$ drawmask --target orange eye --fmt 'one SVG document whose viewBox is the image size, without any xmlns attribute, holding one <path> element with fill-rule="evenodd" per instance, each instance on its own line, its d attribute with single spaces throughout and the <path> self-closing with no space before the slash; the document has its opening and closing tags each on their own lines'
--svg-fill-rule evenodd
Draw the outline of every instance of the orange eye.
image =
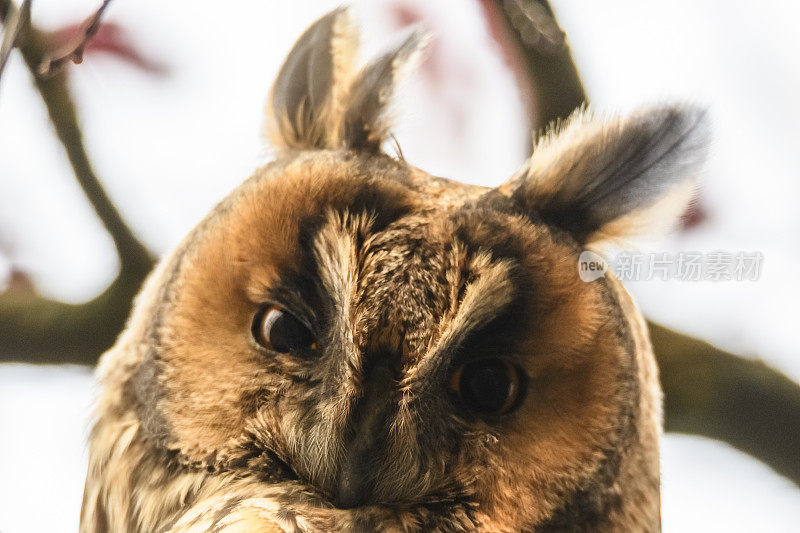
<svg viewBox="0 0 800 533">
<path fill-rule="evenodd" d="M 449 389 L 458 396 L 461 401 L 467 408 L 482 414 L 500 414 L 508 412 L 517 406 L 522 395 L 525 383 L 523 372 L 517 366 L 502 358 L 490 358 L 467 362 L 457 368 L 450 376 L 448 383 Z"/>
<path fill-rule="evenodd" d="M 312 333 L 304 323 L 286 311 L 275 305 L 264 305 L 255 316 L 252 328 L 252 333 L 256 341 L 266 348 L 277 352 L 301 355 L 306 355 L 316 349 L 315 339 Z"/>
</svg>

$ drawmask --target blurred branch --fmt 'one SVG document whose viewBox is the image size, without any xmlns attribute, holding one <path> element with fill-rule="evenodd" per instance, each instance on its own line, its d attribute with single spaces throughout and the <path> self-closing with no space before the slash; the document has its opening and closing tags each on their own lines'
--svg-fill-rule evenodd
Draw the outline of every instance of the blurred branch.
<svg viewBox="0 0 800 533">
<path fill-rule="evenodd" d="M 29 293 L 7 293 L 0 296 L 0 362 L 21 362 L 35 364 L 69 364 L 94 365 L 101 354 L 110 347 L 123 327 L 133 299 L 146 273 L 139 276 L 120 274 L 114 282 L 99 296 L 84 304 L 73 305 L 48 299 Z"/>
<path fill-rule="evenodd" d="M 0 361 L 53 362 L 93 364 L 101 352 L 111 344 L 123 325 L 133 297 L 154 262 L 144 245 L 133 235 L 100 183 L 90 164 L 84 145 L 74 104 L 71 98 L 65 72 L 60 72 L 46 78 L 38 75 L 38 69 L 47 52 L 46 40 L 40 31 L 30 24 L 26 31 L 20 34 L 17 45 L 33 77 L 33 81 L 44 102 L 56 134 L 64 148 L 77 180 L 114 243 L 120 259 L 119 277 L 99 296 L 83 305 L 70 305 L 32 295 L 12 292 L 0 295 Z M 10 0 L 0 0 L 0 19 L 5 23 L 13 4 Z"/>
<path fill-rule="evenodd" d="M 100 22 L 103 15 L 111 0 L 104 0 L 101 5 L 94 14 L 87 18 L 82 25 L 82 32 L 77 38 L 75 42 L 67 46 L 65 50 L 58 52 L 53 59 L 49 55 L 45 55 L 43 60 L 40 64 L 38 70 L 39 74 L 43 76 L 51 76 L 61 71 L 64 65 L 69 62 L 80 64 L 83 60 L 83 55 L 86 47 L 90 40 L 98 31 L 100 27 Z"/>
<path fill-rule="evenodd" d="M 665 429 L 670 431 L 700 435 L 725 442 L 759 459 L 800 486 L 800 385 L 763 363 L 721 350 L 705 342 L 679 333 L 648 321 L 665 397 Z M 501 45 L 512 68 L 527 74 L 519 77 L 525 91 L 531 95 L 530 105 L 533 126 L 539 131 L 550 122 L 566 118 L 587 99 L 565 39 L 556 39 L 564 33 L 551 27 L 558 26 L 547 0 L 481 0 L 492 33 Z"/>
<path fill-rule="evenodd" d="M 5 66 L 10 55 L 17 43 L 21 32 L 29 21 L 30 13 L 30 0 L 25 0 L 19 9 L 13 8 L 4 23 L 4 29 L 2 41 L 0 45 L 0 80 Z"/>
<path fill-rule="evenodd" d="M 662 385 L 665 391 L 665 429 L 669 431 L 701 435 L 723 441 L 761 460 L 800 486 L 800 386 L 781 373 L 760 361 L 744 358 L 719 349 L 708 343 L 675 332 L 660 325 L 649 322 L 651 338 L 660 368 Z"/>
<path fill-rule="evenodd" d="M 586 95 L 564 34 L 555 19 L 549 3 L 532 0 L 480 0 L 491 34 L 503 49 L 507 61 L 518 80 L 523 99 L 527 105 L 534 132 L 543 131 L 550 123 L 566 118 L 587 99 Z"/>
</svg>

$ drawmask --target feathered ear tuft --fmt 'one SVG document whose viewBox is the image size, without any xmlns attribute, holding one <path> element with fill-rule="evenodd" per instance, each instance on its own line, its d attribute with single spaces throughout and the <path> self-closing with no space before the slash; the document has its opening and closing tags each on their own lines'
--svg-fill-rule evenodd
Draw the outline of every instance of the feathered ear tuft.
<svg viewBox="0 0 800 533">
<path fill-rule="evenodd" d="M 532 157 L 514 178 L 501 187 L 501 191 L 512 196 L 521 206 L 547 223 L 571 233 L 579 243 L 587 245 L 603 241 L 624 239 L 651 231 L 654 226 L 670 226 L 684 210 L 692 195 L 696 177 L 705 160 L 710 131 L 706 110 L 694 107 L 675 105 L 640 110 L 626 118 L 604 119 L 587 110 L 579 110 L 563 125 L 557 126 L 539 141 Z"/>
<path fill-rule="evenodd" d="M 423 48 L 429 40 L 429 35 L 420 30 L 416 30 L 400 44 L 363 68 L 354 81 L 350 91 L 342 126 L 344 143 L 347 147 L 375 152 L 379 151 L 382 143 L 387 137 L 390 127 L 388 112 L 395 90 L 405 76 L 418 65 L 421 60 Z"/>
<path fill-rule="evenodd" d="M 317 20 L 295 43 L 279 73 L 271 91 L 267 108 L 266 136 L 274 149 L 331 149 L 346 148 L 377 153 L 388 135 L 389 125 L 386 115 L 394 92 L 404 73 L 417 63 L 421 49 L 428 40 L 420 30 L 413 33 L 399 45 L 354 74 L 355 58 L 358 46 L 358 33 L 348 8 L 339 8 Z"/>
<path fill-rule="evenodd" d="M 275 149 L 330 148 L 335 143 L 342 112 L 340 106 L 350 82 L 358 46 L 358 32 L 350 12 L 347 8 L 339 8 L 320 18 L 305 31 L 292 48 L 279 72 L 268 99 L 265 128 L 268 140 Z"/>
</svg>

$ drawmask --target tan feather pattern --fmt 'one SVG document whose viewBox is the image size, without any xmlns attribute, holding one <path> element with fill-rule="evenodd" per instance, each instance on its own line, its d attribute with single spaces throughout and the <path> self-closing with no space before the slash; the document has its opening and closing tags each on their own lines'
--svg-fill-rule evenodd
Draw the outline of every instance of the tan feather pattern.
<svg viewBox="0 0 800 533">
<path fill-rule="evenodd" d="M 338 9 L 316 22 L 296 43 L 274 85 L 267 112 L 277 157 L 224 199 L 153 271 L 138 297 L 124 333 L 101 359 L 80 528 L 85 533 L 112 531 L 260 531 L 301 532 L 358 531 L 435 532 L 660 531 L 659 448 L 662 393 L 644 321 L 622 285 L 610 275 L 587 284 L 577 274 L 581 250 L 623 240 L 675 215 L 701 166 L 707 127 L 702 111 L 675 105 L 644 109 L 626 118 L 605 118 L 585 109 L 542 139 L 531 159 L 505 185 L 490 189 L 438 178 L 379 151 L 389 129 L 388 105 L 402 71 L 414 61 L 423 38 L 416 33 L 360 71 L 353 68 L 358 37 L 347 9 Z"/>
</svg>

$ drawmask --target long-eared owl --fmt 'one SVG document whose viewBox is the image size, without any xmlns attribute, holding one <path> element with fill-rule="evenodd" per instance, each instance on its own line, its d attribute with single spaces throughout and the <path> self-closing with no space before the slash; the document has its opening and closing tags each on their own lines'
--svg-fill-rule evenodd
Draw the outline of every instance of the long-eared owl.
<svg viewBox="0 0 800 533">
<path fill-rule="evenodd" d="M 154 270 L 138 297 L 127 327 L 99 364 L 100 393 L 95 411 L 80 531 L 445 531 L 660 531 L 659 464 L 661 402 L 657 371 L 642 316 L 611 272 L 588 283 L 579 277 L 578 258 L 583 250 L 605 246 L 680 214 L 702 162 L 708 129 L 704 111 L 681 105 L 650 107 L 623 118 L 598 116 L 585 108 L 540 138 L 531 157 L 501 187 L 485 188 L 433 176 L 382 150 L 389 136 L 388 111 L 398 81 L 417 60 L 424 36 L 417 32 L 363 67 L 356 64 L 357 33 L 348 10 L 342 7 L 317 20 L 297 41 L 279 72 L 267 104 L 267 133 L 276 157 L 219 203 Z"/>
</svg>

